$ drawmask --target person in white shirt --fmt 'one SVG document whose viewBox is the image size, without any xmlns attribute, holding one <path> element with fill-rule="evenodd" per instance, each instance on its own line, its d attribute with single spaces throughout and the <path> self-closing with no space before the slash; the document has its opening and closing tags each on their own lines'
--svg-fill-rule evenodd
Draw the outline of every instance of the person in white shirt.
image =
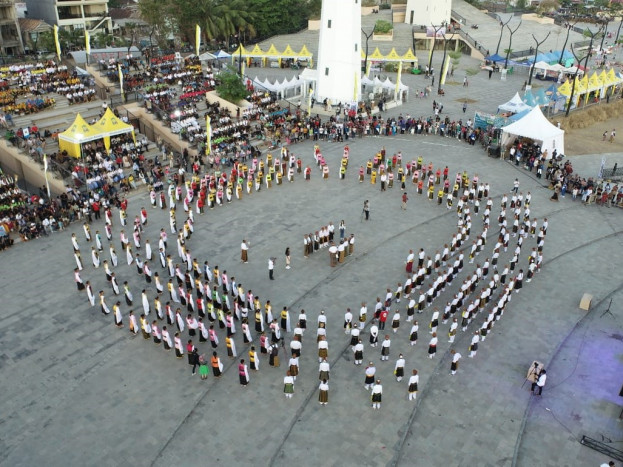
<svg viewBox="0 0 623 467">
<path fill-rule="evenodd" d="M 418 389 L 419 377 L 418 372 L 416 369 L 412 369 L 412 374 L 409 379 L 408 384 L 408 397 L 410 401 L 412 400 L 416 400 Z"/>
<path fill-rule="evenodd" d="M 532 388 L 531 389 L 534 395 L 538 395 L 542 395 L 542 390 L 546 382 L 546 378 L 547 378 L 545 369 L 543 369 L 540 373 L 538 379 L 532 384 Z M 538 394 L 536 393 L 535 389 L 537 389 L 538 387 Z"/>
<path fill-rule="evenodd" d="M 372 408 L 375 409 L 380 409 L 381 404 L 382 400 L 382 389 L 381 380 L 377 379 L 376 383 L 372 387 L 372 397 L 371 395 L 372 403 Z"/>
<path fill-rule="evenodd" d="M 478 330 L 473 335 L 469 349 L 470 347 L 470 353 L 469 358 L 473 358 L 476 354 L 478 349 L 478 343 L 480 339 Z"/>
<path fill-rule="evenodd" d="M 452 349 L 451 352 L 452 356 L 451 371 L 450 375 L 455 375 L 458 368 L 459 362 L 459 361 L 462 357 L 463 356 L 459 353 L 455 351 L 457 350 Z"/>
<path fill-rule="evenodd" d="M 399 357 L 396 362 L 395 367 L 394 373 L 398 382 L 400 382 L 404 376 L 404 372 L 405 360 L 402 354 L 400 354 Z"/>
</svg>

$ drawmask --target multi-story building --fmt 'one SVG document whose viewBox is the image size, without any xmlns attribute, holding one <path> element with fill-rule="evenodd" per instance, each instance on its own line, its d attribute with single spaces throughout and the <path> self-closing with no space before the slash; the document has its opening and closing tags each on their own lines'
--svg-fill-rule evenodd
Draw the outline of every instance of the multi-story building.
<svg viewBox="0 0 623 467">
<path fill-rule="evenodd" d="M 23 47 L 14 0 L 0 0 L 0 47 L 2 55 L 17 55 L 23 53 Z"/>
<path fill-rule="evenodd" d="M 78 29 L 85 29 L 92 31 L 112 32 L 112 21 L 108 9 L 108 0 L 26 0 L 28 14 L 28 18 L 34 18 L 41 19 L 52 25 L 57 24 L 59 28 Z"/>
</svg>

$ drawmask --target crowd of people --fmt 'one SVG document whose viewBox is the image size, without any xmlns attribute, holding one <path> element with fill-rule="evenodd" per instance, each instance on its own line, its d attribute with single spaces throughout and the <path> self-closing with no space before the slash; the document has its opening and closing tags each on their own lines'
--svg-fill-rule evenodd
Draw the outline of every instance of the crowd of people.
<svg viewBox="0 0 623 467">
<path fill-rule="evenodd" d="M 281 356 L 286 362 L 283 391 L 287 399 L 294 397 L 297 378 L 302 375 L 300 358 L 303 352 L 303 337 L 309 330 L 311 320 L 303 309 L 295 319 L 287 306 L 274 313 L 272 303 L 238 283 L 232 272 L 201 260 L 191 250 L 196 214 L 203 214 L 202 196 L 215 195 L 207 204 L 211 209 L 232 200 L 232 191 L 218 198 L 215 192 L 236 186 L 238 192 L 246 171 L 241 165 L 235 165 L 230 174 L 213 169 L 202 176 L 180 177 L 178 186 L 170 185 L 167 196 L 150 193 L 151 208 L 169 209 L 170 231 L 175 237 L 175 245 L 170 245 L 166 227 L 155 226 L 151 233 L 159 231 L 153 248 L 146 237 L 149 215 L 145 208 L 136 209 L 132 236 L 126 234 L 128 202 L 121 202 L 119 233 L 121 251 L 127 261 L 120 260 L 115 249 L 113 216 L 108 207 L 102 223 L 108 246 L 98 229 L 93 233 L 89 222 L 84 224 L 84 241 L 71 237 L 76 265 L 74 276 L 78 291 L 86 294 L 89 305 L 112 317 L 117 327 L 127 327 L 133 335 L 139 334 L 182 359 L 186 356 L 194 374 L 198 372 L 206 380 L 211 369 L 214 377 L 219 378 L 226 372 L 221 357 L 227 354 L 242 387 L 250 384 L 249 370 L 258 372 L 264 358 L 270 367 L 279 367 Z M 409 374 L 405 390 L 407 400 L 416 400 L 420 375 L 415 367 L 409 371 L 407 362 L 414 361 L 420 322 L 427 323 L 430 334 L 426 355 L 435 358 L 442 325 L 447 325 L 448 342 L 453 344 L 459 331 L 469 332 L 468 357 L 475 358 L 480 344 L 492 331 L 513 296 L 535 277 L 543 263 L 543 247 L 548 226 L 547 218 L 540 224 L 530 216 L 531 195 L 520 193 L 518 181 L 501 199 L 499 216 L 494 215 L 489 185 L 464 171 L 457 173 L 452 188 L 445 190 L 447 210 L 457 206 L 457 231 L 433 254 L 420 248 L 417 255 L 411 249 L 406 261 L 406 279 L 377 297 L 372 314 L 364 300 L 356 317 L 348 308 L 344 316 L 343 328 L 352 351 L 354 364 L 363 366 L 364 356 L 380 351 L 381 363 L 378 370 L 370 359 L 362 374 L 363 385 L 370 393 L 371 407 L 381 409 L 384 381 L 391 378 L 380 374 L 386 371 L 399 383 Z M 338 323 L 320 310 L 315 331 L 318 363 L 318 401 L 323 407 L 329 403 L 331 373 L 327 328 Z M 421 177 L 433 177 L 431 183 L 443 192 L 450 169 L 436 170 L 415 159 L 408 163 L 407 177 L 418 171 Z M 253 161 L 245 176 L 270 168 L 296 168 L 296 157 L 285 149 L 280 157 Z M 388 158 L 381 150 L 374 172 L 380 175 L 390 163 L 402 170 L 403 160 Z M 319 230 L 318 248 L 329 242 L 336 228 L 331 223 Z M 456 375 L 462 355 L 454 346 L 451 350 L 450 375 Z M 529 238 L 537 239 L 524 266 L 520 265 L 521 252 Z M 243 240 L 241 247 L 241 265 L 252 261 L 249 242 Z M 90 256 L 89 280 L 83 282 L 82 271 L 87 268 L 81 255 L 85 250 Z M 174 215 L 180 207 L 186 218 L 179 229 Z M 487 244 L 492 236 L 497 238 L 491 254 L 484 259 Z M 393 364 L 386 365 L 397 346 L 402 350 Z M 496 218 L 499 231 L 489 235 L 491 220 Z M 475 233 L 472 222 L 482 218 L 482 229 Z M 304 243 L 305 254 L 314 245 L 313 239 Z M 436 305 L 444 294 L 448 298 L 445 307 Z M 369 349 L 364 344 L 363 335 L 369 332 Z M 129 279 L 135 266 L 139 279 Z M 342 222 L 338 229 L 343 239 L 345 229 Z M 272 184 L 264 178 L 260 181 L 270 188 Z M 502 267 L 504 254 L 511 259 Z"/>
</svg>

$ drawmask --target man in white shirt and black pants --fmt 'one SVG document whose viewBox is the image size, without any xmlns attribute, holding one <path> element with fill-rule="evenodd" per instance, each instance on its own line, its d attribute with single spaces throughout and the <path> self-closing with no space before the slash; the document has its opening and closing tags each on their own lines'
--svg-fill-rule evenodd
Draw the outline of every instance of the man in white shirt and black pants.
<svg viewBox="0 0 623 467">
<path fill-rule="evenodd" d="M 268 264 L 269 276 L 270 280 L 274 280 L 274 274 L 273 276 L 274 270 L 274 266 L 276 259 L 277 258 L 272 257 L 270 259 L 269 257 Z"/>
<path fill-rule="evenodd" d="M 546 381 L 546 372 L 544 368 L 539 374 L 539 375 L 536 381 L 532 384 L 532 388 L 531 388 L 534 395 L 539 395 L 540 397 L 541 393 Z M 535 390 L 536 389 L 538 389 L 538 394 Z"/>
</svg>

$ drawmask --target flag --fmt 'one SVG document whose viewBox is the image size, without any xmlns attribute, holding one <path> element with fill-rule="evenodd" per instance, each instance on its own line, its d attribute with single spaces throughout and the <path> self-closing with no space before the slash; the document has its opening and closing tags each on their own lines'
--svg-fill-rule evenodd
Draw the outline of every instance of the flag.
<svg viewBox="0 0 623 467">
<path fill-rule="evenodd" d="M 442 75 L 440 81 L 440 85 L 445 85 L 447 75 L 449 66 L 450 58 L 451 57 L 447 56 L 445 61 L 443 64 Z"/>
<path fill-rule="evenodd" d="M 89 31 L 85 29 L 85 46 L 86 54 L 89 55 L 91 50 L 90 47 L 90 35 Z"/>
<path fill-rule="evenodd" d="M 121 64 L 119 62 L 118 66 L 118 70 L 120 87 L 122 98 L 124 95 L 124 80 L 122 68 Z"/>
<path fill-rule="evenodd" d="M 366 65 L 365 76 L 368 77 L 369 77 L 369 75 L 371 67 L 371 60 L 368 60 Z"/>
<path fill-rule="evenodd" d="M 403 63 L 401 60 L 399 63 L 399 65 L 396 80 L 394 100 L 398 100 L 400 89 L 401 76 Z"/>
<path fill-rule="evenodd" d="M 197 23 L 196 28 L 196 44 L 195 42 L 196 55 L 198 56 L 200 55 L 201 37 L 201 28 Z"/>
<path fill-rule="evenodd" d="M 358 102 L 359 93 L 359 89 L 358 76 L 359 72 L 356 71 L 355 73 L 354 80 L 354 89 L 353 100 L 354 102 Z"/>
<path fill-rule="evenodd" d="M 209 115 L 207 115 L 206 118 L 206 155 L 209 155 L 211 151 L 211 144 L 212 134 L 211 123 L 211 119 Z"/>
<path fill-rule="evenodd" d="M 246 65 L 246 61 L 244 58 L 241 63 L 241 77 L 243 77 L 245 73 Z"/>
<path fill-rule="evenodd" d="M 60 61 L 61 58 L 61 49 L 59 40 L 59 36 L 58 34 L 59 30 L 57 25 L 54 25 L 54 29 L 53 29 L 55 44 L 57 56 Z"/>
<path fill-rule="evenodd" d="M 311 115 L 312 98 L 312 94 L 313 90 L 311 87 L 308 91 L 307 107 L 308 107 L 307 111 L 308 115 Z"/>
<path fill-rule="evenodd" d="M 51 197 L 49 184 L 48 175 L 48 163 L 47 156 L 45 153 L 43 156 L 44 168 L 44 172 L 46 184 L 47 194 L 48 198 L 50 198 Z"/>
</svg>

